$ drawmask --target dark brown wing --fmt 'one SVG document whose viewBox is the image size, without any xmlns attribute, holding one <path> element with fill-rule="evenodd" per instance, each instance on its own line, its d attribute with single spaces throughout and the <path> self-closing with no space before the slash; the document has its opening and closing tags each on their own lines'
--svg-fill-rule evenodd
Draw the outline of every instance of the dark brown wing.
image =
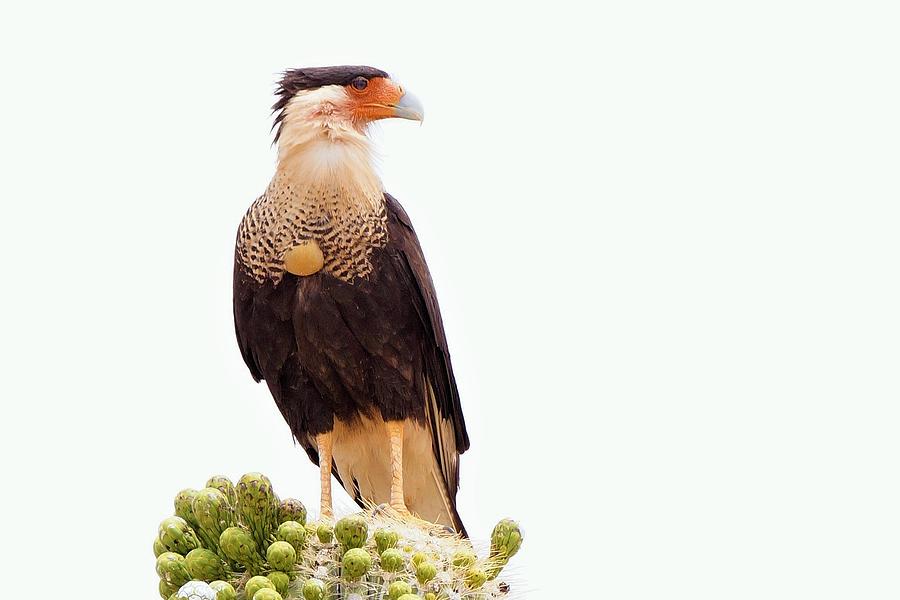
<svg viewBox="0 0 900 600">
<path fill-rule="evenodd" d="M 426 346 L 423 350 L 425 357 L 425 389 L 429 392 L 426 401 L 426 417 L 432 433 L 434 448 L 451 500 L 455 499 L 459 483 L 458 455 L 466 451 L 470 445 L 466 429 L 439 306 L 430 273 L 413 227 L 404 209 L 391 195 L 385 194 L 390 234 L 390 246 L 399 265 L 397 271 L 406 274 L 410 297 L 415 304 L 427 332 Z"/>
</svg>

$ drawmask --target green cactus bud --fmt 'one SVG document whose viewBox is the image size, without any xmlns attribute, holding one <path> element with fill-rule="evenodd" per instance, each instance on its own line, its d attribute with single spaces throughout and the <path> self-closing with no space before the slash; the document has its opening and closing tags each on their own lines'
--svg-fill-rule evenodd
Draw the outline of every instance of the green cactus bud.
<svg viewBox="0 0 900 600">
<path fill-rule="evenodd" d="M 476 566 L 472 566 L 466 571 L 465 580 L 467 587 L 472 590 L 478 590 L 487 580 L 487 576 L 483 569 Z"/>
<path fill-rule="evenodd" d="M 242 476 L 235 488 L 237 499 L 237 513 L 244 524 L 248 528 L 258 547 L 264 548 L 277 527 L 278 511 L 278 501 L 269 479 L 261 473 L 249 473 Z"/>
<path fill-rule="evenodd" d="M 462 550 L 455 552 L 452 558 L 452 565 L 457 568 L 466 569 L 476 563 L 477 557 L 474 552 L 467 550 Z"/>
<path fill-rule="evenodd" d="M 262 576 L 254 576 L 249 579 L 245 585 L 246 598 L 252 599 L 259 590 L 266 588 L 276 591 L 274 583 L 266 577 Z"/>
<path fill-rule="evenodd" d="M 307 512 L 305 505 L 299 500 L 291 498 L 286 498 L 280 502 L 278 522 L 283 523 L 287 521 L 295 521 L 301 524 L 306 524 Z"/>
<path fill-rule="evenodd" d="M 342 559 L 343 575 L 350 580 L 355 580 L 364 576 L 372 566 L 372 557 L 365 549 L 359 548 L 351 548 L 345 552 Z"/>
<path fill-rule="evenodd" d="M 297 556 L 295 549 L 291 544 L 285 541 L 276 541 L 270 545 L 267 551 L 267 559 L 269 563 L 274 569 L 282 571 L 288 571 L 293 569 Z"/>
<path fill-rule="evenodd" d="M 518 523 L 510 519 L 503 519 L 494 527 L 491 537 L 491 556 L 508 559 L 515 555 L 520 549 L 523 538 Z"/>
<path fill-rule="evenodd" d="M 220 579 L 225 576 L 224 566 L 218 555 L 210 550 L 203 548 L 198 548 L 191 551 L 185 558 L 188 571 L 193 579 L 208 582 Z"/>
<path fill-rule="evenodd" d="M 437 567 L 431 561 L 421 561 L 416 567 L 416 577 L 420 584 L 424 585 L 436 577 L 437 573 Z"/>
<path fill-rule="evenodd" d="M 156 570 L 161 580 L 177 588 L 188 582 L 191 578 L 184 557 L 174 552 L 166 552 L 157 557 Z"/>
<path fill-rule="evenodd" d="M 332 526 L 326 523 L 323 523 L 318 525 L 316 532 L 316 534 L 320 542 L 324 544 L 332 542 L 333 538 L 333 530 Z"/>
<path fill-rule="evenodd" d="M 237 503 L 237 499 L 235 489 L 233 484 L 229 478 L 224 476 L 218 475 L 210 478 L 205 485 L 206 488 L 213 488 L 219 490 L 225 497 L 231 507 L 235 507 Z"/>
<path fill-rule="evenodd" d="M 395 548 L 399 540 L 399 534 L 393 530 L 385 529 L 379 529 L 375 531 L 374 536 L 377 548 L 379 554 L 383 553 L 386 549 Z"/>
<path fill-rule="evenodd" d="M 252 600 L 283 600 L 283 596 L 273 589 L 263 588 L 258 591 L 253 595 Z"/>
<path fill-rule="evenodd" d="M 183 518 L 177 516 L 173 516 L 162 521 L 159 528 L 159 534 L 158 538 L 167 551 L 173 552 L 184 555 L 196 548 L 200 547 L 200 543 L 195 532 Z"/>
<path fill-rule="evenodd" d="M 394 573 L 402 571 L 405 567 L 405 561 L 403 553 L 394 548 L 389 548 L 381 553 L 381 568 L 385 571 Z"/>
<path fill-rule="evenodd" d="M 392 600 L 397 600 L 405 595 L 412 594 L 412 588 L 410 584 L 403 580 L 397 580 L 392 582 L 388 587 L 388 597 Z"/>
<path fill-rule="evenodd" d="M 336 538 L 342 545 L 345 549 L 360 548 L 365 544 L 367 539 L 368 527 L 366 522 L 360 515 L 352 515 L 341 519 L 336 524 L 334 528 L 334 534 Z"/>
<path fill-rule="evenodd" d="M 198 533 L 208 549 L 216 551 L 218 547 L 218 541 L 223 531 L 228 528 L 235 525 L 234 510 L 223 493 L 215 488 L 206 488 L 197 492 L 193 501 L 193 512 L 198 523 L 199 529 Z"/>
<path fill-rule="evenodd" d="M 429 592 L 425 594 L 424 599 L 425 600 L 435 600 L 437 599 L 437 595 L 433 592 Z"/>
<path fill-rule="evenodd" d="M 217 593 L 216 600 L 236 600 L 237 595 L 236 591 L 232 585 L 225 581 L 218 580 L 210 583 L 210 587 L 214 589 Z"/>
<path fill-rule="evenodd" d="M 275 586 L 276 591 L 283 596 L 287 596 L 290 582 L 290 577 L 287 573 L 279 571 L 273 571 L 266 576 Z"/>
<path fill-rule="evenodd" d="M 153 543 L 153 548 L 154 556 L 158 558 L 161 554 L 167 551 L 166 547 L 162 543 L 157 537 Z"/>
<path fill-rule="evenodd" d="M 294 521 L 284 521 L 278 528 L 276 532 L 276 540 L 288 542 L 292 545 L 298 558 L 301 556 L 302 549 L 305 545 L 307 534 L 307 530 L 301 523 Z"/>
<path fill-rule="evenodd" d="M 302 589 L 303 598 L 306 600 L 323 600 L 327 597 L 328 589 L 326 585 L 321 579 L 311 578 L 304 583 Z"/>
<path fill-rule="evenodd" d="M 396 600 L 422 600 L 421 597 L 415 594 L 405 594 L 401 596 Z"/>
<path fill-rule="evenodd" d="M 168 599 L 171 595 L 175 594 L 179 590 L 180 586 L 171 584 L 164 580 L 165 579 L 160 579 L 158 588 L 160 596 L 165 599 Z"/>
<path fill-rule="evenodd" d="M 195 517 L 193 509 L 193 499 L 197 496 L 198 490 L 188 488 L 183 490 L 177 494 L 174 500 L 175 515 L 184 519 L 195 531 L 198 527 L 198 523 Z"/>
<path fill-rule="evenodd" d="M 411 559 L 411 563 L 415 569 L 419 564 L 428 560 L 428 555 L 423 552 L 417 552 L 412 555 Z"/>
<path fill-rule="evenodd" d="M 249 533 L 238 527 L 229 527 L 221 535 L 219 541 L 220 548 L 227 558 L 235 562 L 244 565 L 250 572 L 258 572 L 261 561 L 261 557 L 258 552 L 256 543 Z"/>
</svg>

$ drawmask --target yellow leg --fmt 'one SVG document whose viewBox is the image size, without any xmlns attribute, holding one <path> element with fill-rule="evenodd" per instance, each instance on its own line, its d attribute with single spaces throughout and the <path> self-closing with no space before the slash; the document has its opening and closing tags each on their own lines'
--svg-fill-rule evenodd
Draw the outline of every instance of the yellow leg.
<svg viewBox="0 0 900 600">
<path fill-rule="evenodd" d="M 333 441 L 331 432 L 316 435 L 316 440 L 319 457 L 321 494 L 320 515 L 321 519 L 330 519 L 333 517 L 331 484 L 332 476 L 332 447 Z"/>
<path fill-rule="evenodd" d="M 390 506 L 399 512 L 405 514 L 409 514 L 404 499 L 403 476 L 403 432 L 404 426 L 402 421 L 391 421 L 387 423 L 390 441 L 391 483 L 390 502 Z"/>
</svg>

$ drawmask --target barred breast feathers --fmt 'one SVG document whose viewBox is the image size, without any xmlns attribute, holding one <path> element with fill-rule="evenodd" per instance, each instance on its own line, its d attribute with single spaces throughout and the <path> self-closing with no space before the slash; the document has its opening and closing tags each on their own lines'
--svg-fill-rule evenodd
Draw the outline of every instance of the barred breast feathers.
<svg viewBox="0 0 900 600">
<path fill-rule="evenodd" d="M 324 255 L 326 272 L 347 282 L 371 274 L 371 253 L 387 243 L 387 223 L 382 184 L 374 169 L 371 144 L 368 138 L 341 109 L 338 95 L 347 93 L 339 86 L 329 86 L 296 94 L 286 109 L 278 144 L 278 165 L 276 173 L 266 191 L 249 209 L 240 226 L 238 237 L 238 256 L 246 272 L 261 284 L 267 280 L 280 281 L 284 274 L 283 255 L 299 243 L 312 239 L 318 243 Z"/>
</svg>

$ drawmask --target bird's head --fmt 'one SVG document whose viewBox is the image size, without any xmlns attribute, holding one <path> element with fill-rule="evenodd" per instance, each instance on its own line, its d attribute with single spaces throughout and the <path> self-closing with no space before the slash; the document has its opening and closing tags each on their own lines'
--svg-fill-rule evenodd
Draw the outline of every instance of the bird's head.
<svg viewBox="0 0 900 600">
<path fill-rule="evenodd" d="M 367 126 L 374 121 L 389 118 L 399 118 L 423 121 L 424 111 L 418 100 L 381 70 L 365 66 L 335 66 L 331 67 L 302 68 L 286 71 L 279 83 L 277 91 L 278 99 L 272 108 L 276 115 L 274 125 L 279 152 L 283 156 L 300 146 L 318 142 L 363 143 Z"/>
</svg>

